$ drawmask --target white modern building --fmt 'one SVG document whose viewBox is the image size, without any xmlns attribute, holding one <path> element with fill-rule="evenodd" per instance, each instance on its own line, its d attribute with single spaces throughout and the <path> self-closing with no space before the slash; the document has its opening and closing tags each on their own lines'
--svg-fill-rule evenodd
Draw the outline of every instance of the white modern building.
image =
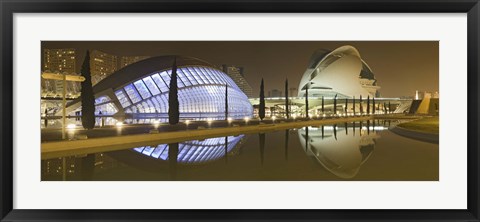
<svg viewBox="0 0 480 222">
<path fill-rule="evenodd" d="M 346 45 L 331 51 L 321 49 L 316 51 L 312 56 L 308 66 L 300 82 L 298 89 L 298 97 L 304 97 L 307 89 L 309 97 L 319 97 L 323 96 L 327 98 L 333 98 L 336 94 L 338 98 L 350 98 L 363 96 L 364 98 L 378 96 L 378 90 L 381 88 L 377 85 L 375 77 L 372 71 L 365 61 L 363 61 L 358 50 L 352 46 Z"/>
</svg>

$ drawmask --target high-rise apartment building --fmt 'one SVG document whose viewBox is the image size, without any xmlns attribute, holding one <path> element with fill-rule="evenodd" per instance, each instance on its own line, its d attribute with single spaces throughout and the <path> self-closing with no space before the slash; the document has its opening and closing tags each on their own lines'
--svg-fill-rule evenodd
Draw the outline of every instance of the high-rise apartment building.
<svg viewBox="0 0 480 222">
<path fill-rule="evenodd" d="M 75 73 L 76 63 L 75 49 L 68 48 L 66 49 L 44 49 L 44 62 L 43 71 L 48 71 L 56 73 L 57 72 L 63 73 L 64 72 L 71 73 Z"/>
<path fill-rule="evenodd" d="M 75 74 L 76 68 L 76 54 L 75 49 L 69 48 L 62 49 L 43 49 L 43 63 L 42 72 L 57 73 Z M 62 95 L 63 91 L 63 82 L 59 80 L 45 79 L 42 78 L 41 82 L 42 90 L 42 97 L 57 97 Z M 73 97 L 77 96 L 80 91 L 80 84 L 77 82 L 66 82 L 67 88 L 67 97 Z"/>
<path fill-rule="evenodd" d="M 113 55 L 97 50 L 93 50 L 90 56 L 90 62 L 91 70 L 92 82 L 94 85 L 114 72 L 118 70 L 117 60 L 117 56 Z"/>
<path fill-rule="evenodd" d="M 121 56 L 120 61 L 120 69 L 126 66 L 139 61 L 149 58 L 151 56 Z"/>
<path fill-rule="evenodd" d="M 252 88 L 249 84 L 244 77 L 244 71 L 243 67 L 238 67 L 230 65 L 222 65 L 222 68 L 223 72 L 227 74 L 236 84 L 249 98 L 253 96 L 253 92 Z"/>
</svg>

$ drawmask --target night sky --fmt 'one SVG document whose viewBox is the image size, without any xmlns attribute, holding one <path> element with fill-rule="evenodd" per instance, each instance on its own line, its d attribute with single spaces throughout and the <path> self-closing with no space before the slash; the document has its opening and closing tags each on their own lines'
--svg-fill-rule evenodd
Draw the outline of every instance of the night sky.
<svg viewBox="0 0 480 222">
<path fill-rule="evenodd" d="M 207 61 L 215 65 L 227 64 L 245 67 L 245 77 L 254 90 L 254 95 L 258 95 L 261 77 L 265 79 L 265 90 L 279 89 L 284 93 L 284 81 L 288 76 L 290 87 L 297 88 L 300 80 L 305 70 L 311 55 L 317 49 L 324 49 L 333 50 L 343 45 L 352 45 L 358 49 L 362 58 L 370 67 L 374 73 L 377 80 L 377 84 L 381 87 L 380 92 L 383 97 L 414 96 L 415 90 L 424 91 L 438 91 L 439 85 L 439 45 L 437 41 L 404 41 L 394 42 L 390 41 L 354 42 L 332 41 L 194 41 L 122 42 L 118 41 L 102 42 L 75 41 L 55 42 L 42 42 L 42 48 L 75 48 L 77 52 L 77 72 L 79 72 L 85 51 L 96 49 L 112 54 L 122 56 L 182 55 L 196 57 Z"/>
</svg>

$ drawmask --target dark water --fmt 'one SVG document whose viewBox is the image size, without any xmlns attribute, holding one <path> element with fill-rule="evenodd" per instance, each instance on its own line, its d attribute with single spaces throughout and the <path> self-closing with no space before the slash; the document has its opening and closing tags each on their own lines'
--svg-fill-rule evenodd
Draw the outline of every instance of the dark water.
<svg viewBox="0 0 480 222">
<path fill-rule="evenodd" d="M 188 141 L 176 144 L 147 144 L 143 147 L 105 153 L 99 153 L 78 157 L 67 157 L 42 161 L 42 180 L 91 180 L 95 181 L 116 180 L 123 181 L 138 180 L 153 181 L 171 180 L 204 181 L 327 181 L 335 180 L 436 181 L 439 177 L 439 145 L 398 136 L 387 129 L 395 125 L 396 121 L 377 121 L 347 123 L 329 125 L 245 135 L 233 135 L 228 137 L 210 138 L 199 141 Z"/>
</svg>

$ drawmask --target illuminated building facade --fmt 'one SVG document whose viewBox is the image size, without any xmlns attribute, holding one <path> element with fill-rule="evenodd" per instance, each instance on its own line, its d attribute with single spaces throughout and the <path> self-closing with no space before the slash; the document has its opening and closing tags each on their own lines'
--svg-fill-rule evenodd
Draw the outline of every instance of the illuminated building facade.
<svg viewBox="0 0 480 222">
<path fill-rule="evenodd" d="M 114 72 L 118 70 L 117 60 L 117 56 L 113 55 L 97 50 L 93 50 L 90 55 L 90 62 L 91 70 L 92 82 L 94 85 L 96 84 Z"/>
<path fill-rule="evenodd" d="M 67 48 L 63 49 L 44 49 L 43 54 L 43 71 L 51 73 L 71 74 L 75 74 L 76 64 L 76 55 L 75 49 Z M 42 92 L 42 97 L 61 97 L 63 90 L 63 85 L 62 81 L 57 80 L 45 79 L 42 78 L 41 82 Z M 80 87 L 78 83 L 68 82 L 67 85 L 67 91 L 71 96 L 79 93 Z"/>
<path fill-rule="evenodd" d="M 178 93 L 180 118 L 197 120 L 208 119 L 225 119 L 225 97 L 226 85 L 228 89 L 228 116 L 234 118 L 252 117 L 253 109 L 246 96 L 228 75 L 217 69 L 212 65 L 202 60 L 190 57 L 176 56 L 159 56 L 140 61 L 125 67 L 110 75 L 95 85 L 93 89 L 95 94 L 96 114 L 100 113 L 114 117 L 107 121 L 107 125 L 118 120 L 137 121 L 134 123 L 146 123 L 157 120 L 168 121 L 168 107 L 169 87 L 173 62 L 176 57 L 178 81 Z M 80 111 L 81 102 L 78 98 L 67 106 L 67 112 L 72 113 Z"/>
<path fill-rule="evenodd" d="M 64 73 L 62 72 L 71 73 L 75 73 L 76 63 L 75 58 L 76 60 L 75 49 L 67 48 L 63 49 L 44 49 L 44 55 L 43 53 L 44 61 L 43 71 L 57 72 Z"/>
</svg>

